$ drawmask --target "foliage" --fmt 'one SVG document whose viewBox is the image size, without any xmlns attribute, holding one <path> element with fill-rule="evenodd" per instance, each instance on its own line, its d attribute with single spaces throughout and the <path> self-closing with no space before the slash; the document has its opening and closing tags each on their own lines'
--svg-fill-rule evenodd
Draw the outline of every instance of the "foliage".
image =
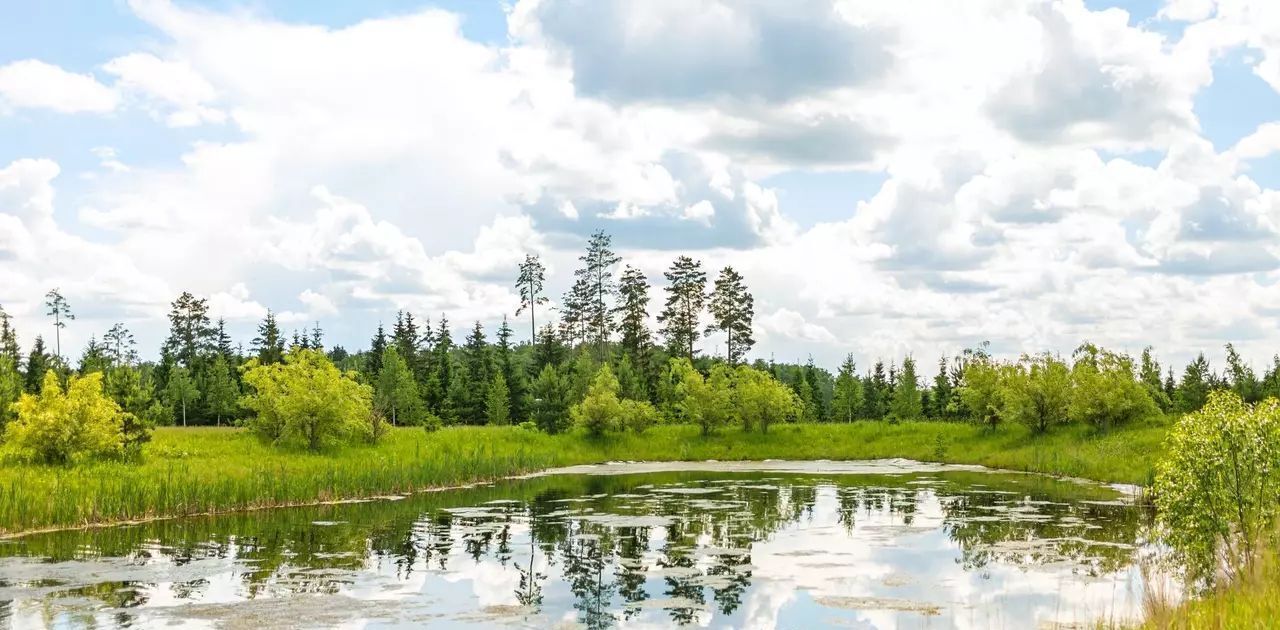
<svg viewBox="0 0 1280 630">
<path fill-rule="evenodd" d="M 708 297 L 708 309 L 714 322 L 706 328 L 706 334 L 710 335 L 716 332 L 723 332 L 726 336 L 726 359 L 731 366 L 740 362 L 755 342 L 752 336 L 753 298 L 746 288 L 743 277 L 731 267 L 725 267 L 715 281 L 713 290 Z"/>
<path fill-rule="evenodd" d="M 23 390 L 22 377 L 15 362 L 8 356 L 0 355 L 0 430 L 2 430 L 5 424 L 13 418 L 14 412 L 12 408 L 19 398 Z"/>
<path fill-rule="evenodd" d="M 40 395 L 23 394 L 16 404 L 16 418 L 5 426 L 4 441 L 7 449 L 16 459 L 42 464 L 68 464 L 87 459 L 117 457 L 123 453 L 125 414 L 116 403 L 104 394 L 101 373 L 95 372 L 82 377 L 70 375 L 66 391 L 61 387 L 58 377 L 52 370 L 45 373 Z"/>
<path fill-rule="evenodd" d="M 358 382 L 353 373 L 342 374 L 321 351 L 298 348 L 287 353 L 284 364 L 260 365 L 251 360 L 243 379 L 252 391 L 242 398 L 242 405 L 257 415 L 248 425 L 263 438 L 274 443 L 297 443 L 312 451 L 317 451 L 346 442 L 367 438 L 371 435 L 372 393 L 369 387 Z"/>
<path fill-rule="evenodd" d="M 985 356 L 979 355 L 971 358 L 964 365 L 962 372 L 962 382 L 956 393 L 963 406 L 967 409 L 970 417 L 973 421 L 993 429 L 1004 419 L 1005 387 L 1006 367 Z"/>
<path fill-rule="evenodd" d="M 701 312 L 705 303 L 706 297 L 705 291 L 706 275 L 701 266 L 701 262 L 693 260 L 687 256 L 679 256 L 664 276 L 668 282 L 665 306 L 657 318 L 671 355 L 692 360 L 695 353 L 693 345 L 698 336 L 698 326 Z"/>
<path fill-rule="evenodd" d="M 169 405 L 180 412 L 183 426 L 187 426 L 187 415 L 188 407 L 199 397 L 199 390 L 188 369 L 182 366 L 178 366 L 170 370 L 167 384 L 164 393 L 165 399 Z"/>
<path fill-rule="evenodd" d="M 704 379 L 701 374 L 691 367 L 681 370 L 682 378 L 678 386 L 681 398 L 680 407 L 684 417 L 699 426 L 703 436 L 711 435 L 718 427 L 726 424 L 734 412 L 732 385 L 732 371 L 725 365 L 715 365 L 709 376 Z M 687 362 L 687 358 L 677 360 Z"/>
<path fill-rule="evenodd" d="M 921 393 L 916 373 L 914 360 L 909 356 L 904 358 L 901 372 L 899 373 L 890 408 L 890 415 L 896 421 L 920 419 L 923 415 L 923 407 Z"/>
<path fill-rule="evenodd" d="M 422 404 L 417 385 L 409 368 L 395 345 L 389 345 L 384 350 L 381 359 L 381 370 L 376 376 L 373 401 L 376 409 L 385 416 L 389 416 L 392 424 L 415 424 L 419 422 L 422 414 Z"/>
<path fill-rule="evenodd" d="M 559 433 L 567 429 L 570 404 L 567 385 L 553 364 L 545 365 L 530 387 L 532 419 L 542 431 L 551 434 Z"/>
<path fill-rule="evenodd" d="M 841 365 L 834 384 L 832 414 L 834 420 L 845 422 L 851 422 L 861 414 L 863 405 L 862 384 L 856 373 L 856 366 L 852 353 L 845 358 Z"/>
<path fill-rule="evenodd" d="M 1006 372 L 1007 377 L 1004 392 L 1004 416 L 1007 421 L 1024 424 L 1038 433 L 1043 433 L 1052 427 L 1068 422 L 1068 409 L 1072 394 L 1071 372 L 1064 361 L 1050 354 L 1045 354 L 1034 357 L 1024 357 L 1019 365 Z"/>
<path fill-rule="evenodd" d="M 216 417 L 217 424 L 221 424 L 222 418 L 234 416 L 238 408 L 238 398 L 240 393 L 230 368 L 223 354 L 217 354 L 205 375 L 204 391 L 208 412 Z"/>
<path fill-rule="evenodd" d="M 640 401 L 628 399 L 620 400 L 621 408 L 621 424 L 623 428 L 628 429 L 638 434 L 643 433 L 653 426 L 657 424 L 660 418 L 656 408 L 646 401 Z"/>
<path fill-rule="evenodd" d="M 618 428 L 623 415 L 623 407 L 618 397 L 619 383 L 606 363 L 600 368 L 588 389 L 583 400 L 571 408 L 571 416 L 575 424 L 582 426 L 591 437 L 602 437 L 606 432 Z"/>
<path fill-rule="evenodd" d="M 510 423 L 510 404 L 509 391 L 502 373 L 494 373 L 493 379 L 489 387 L 486 403 L 486 417 L 489 425 L 505 425 Z"/>
<path fill-rule="evenodd" d="M 1072 369 L 1072 393 L 1067 415 L 1074 421 L 1085 422 L 1103 430 L 1158 414 L 1159 410 L 1144 386 L 1135 378 L 1133 360 L 1127 356 L 1111 352 L 1086 343 L 1077 350 L 1075 363 Z"/>
<path fill-rule="evenodd" d="M 798 397 L 790 388 L 774 379 L 771 375 L 747 366 L 739 366 L 735 375 L 736 381 L 733 394 L 734 410 L 745 432 L 756 428 L 762 433 L 766 433 L 772 424 L 796 418 L 802 413 L 802 406 Z"/>
<path fill-rule="evenodd" d="M 1183 417 L 1169 434 L 1166 456 L 1159 462 L 1154 489 L 1165 536 L 1192 578 L 1204 584 L 1215 583 L 1219 569 L 1230 579 L 1246 570 L 1256 557 L 1257 545 L 1275 537 L 1280 520 L 1280 415 L 1280 401 L 1271 398 L 1255 406 L 1243 402 L 1233 391 L 1212 392 L 1204 408 Z"/>
</svg>

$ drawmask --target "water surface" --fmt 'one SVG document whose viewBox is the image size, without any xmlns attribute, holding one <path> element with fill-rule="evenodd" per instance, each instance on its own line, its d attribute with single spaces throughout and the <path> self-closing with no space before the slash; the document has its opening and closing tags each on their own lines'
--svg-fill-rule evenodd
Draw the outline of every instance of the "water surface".
<svg viewBox="0 0 1280 630">
<path fill-rule="evenodd" d="M 362 503 L 285 509 L 44 534 L 0 541 L 0 627 L 282 627 L 665 627 L 686 624 L 709 627 L 1008 628 L 1059 627 L 1139 617 L 1143 584 L 1135 562 L 1146 518 L 1121 492 L 1107 486 L 966 468 L 888 463 L 766 462 L 755 464 L 578 467 L 554 474 L 459 490 Z"/>
</svg>

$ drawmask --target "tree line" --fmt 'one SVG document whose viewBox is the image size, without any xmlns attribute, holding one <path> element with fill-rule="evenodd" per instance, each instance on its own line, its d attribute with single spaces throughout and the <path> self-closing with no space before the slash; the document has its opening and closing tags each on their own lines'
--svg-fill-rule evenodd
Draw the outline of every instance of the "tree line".
<svg viewBox="0 0 1280 630">
<path fill-rule="evenodd" d="M 1150 413 L 1197 411 L 1213 390 L 1232 389 L 1248 402 L 1280 394 L 1280 357 L 1260 376 L 1227 344 L 1227 370 L 1215 373 L 1202 353 L 1175 379 L 1172 367 L 1165 373 L 1149 347 L 1137 359 L 1084 344 L 1068 360 L 1049 354 L 997 362 L 984 345 L 938 361 L 936 376 L 922 377 L 913 356 L 894 362 L 877 361 L 861 374 L 850 354 L 834 373 L 816 366 L 750 359 L 754 300 L 741 273 L 725 266 L 710 283 L 701 261 L 679 255 L 665 273 L 661 309 L 650 319 L 651 286 L 644 272 L 622 260 L 603 231 L 589 238 L 570 287 L 554 310 L 547 308 L 546 269 L 539 257 L 529 254 L 514 271 L 520 306 L 512 315 L 528 317 L 529 339 L 517 342 L 512 324 L 505 317 L 491 337 L 479 321 L 459 343 L 445 314 L 434 322 L 405 311 L 397 312 L 389 331 L 380 323 L 365 351 L 349 352 L 339 345 L 327 349 L 320 325 L 287 334 L 269 310 L 247 348 L 231 340 L 224 321 L 211 319 L 207 300 L 184 291 L 171 305 L 168 334 L 155 361 L 141 361 L 132 333 L 121 323 L 90 339 L 75 367 L 61 358 L 60 333 L 75 318 L 70 305 L 56 288 L 45 297 L 56 338 L 52 352 L 39 334 L 24 357 L 9 316 L 0 307 L 0 420 L 12 419 L 19 394 L 41 392 L 52 370 L 65 386 L 69 374 L 101 373 L 104 393 L 144 424 L 235 424 L 254 414 L 242 402 L 253 386 L 244 378 L 250 367 L 280 365 L 292 349 L 312 350 L 371 389 L 371 403 L 392 425 L 510 424 L 528 421 L 546 431 L 564 430 L 572 419 L 571 408 L 585 399 L 607 368 L 603 392 L 616 386 L 616 399 L 648 403 L 661 421 L 686 421 L 692 413 L 685 403 L 692 373 L 733 390 L 747 367 L 785 385 L 795 397 L 795 419 L 814 422 L 892 419 L 970 420 L 991 425 L 1018 420 L 1042 430 L 1062 422 L 1093 418 L 1086 401 L 1108 396 L 1130 401 L 1136 411 L 1099 424 L 1115 423 Z M 725 335 L 724 355 L 708 356 L 699 350 L 698 341 L 716 333 Z"/>
</svg>

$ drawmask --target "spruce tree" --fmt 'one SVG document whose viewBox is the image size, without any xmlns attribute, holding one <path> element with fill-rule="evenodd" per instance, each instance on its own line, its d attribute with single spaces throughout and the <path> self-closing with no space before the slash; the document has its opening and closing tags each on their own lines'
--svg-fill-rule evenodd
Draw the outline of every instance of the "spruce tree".
<svg viewBox="0 0 1280 630">
<path fill-rule="evenodd" d="M 833 420 L 844 422 L 851 422 L 862 414 L 862 399 L 861 384 L 856 373 L 856 366 L 852 354 L 848 354 L 841 365 L 834 386 L 832 409 Z"/>
<path fill-rule="evenodd" d="M 898 373 L 897 384 L 893 396 L 891 408 L 891 416 L 897 420 L 918 420 L 922 415 L 922 400 L 914 360 L 909 356 L 904 359 L 901 371 Z"/>
<path fill-rule="evenodd" d="M 381 362 L 382 368 L 376 378 L 374 392 L 374 405 L 376 409 L 391 420 L 392 424 L 411 424 L 417 422 L 421 411 L 421 400 L 416 382 L 405 361 L 400 357 L 398 349 L 394 344 L 383 349 Z"/>
<path fill-rule="evenodd" d="M 1197 411 L 1204 406 L 1211 388 L 1211 374 L 1209 364 L 1203 353 L 1200 353 L 1197 358 L 1186 366 L 1182 379 L 1175 393 L 1175 406 L 1177 410 L 1186 413 Z"/>
<path fill-rule="evenodd" d="M 258 327 L 258 334 L 252 341 L 251 347 L 260 364 L 269 365 L 283 362 L 284 350 L 284 341 L 273 312 L 269 309 L 263 321 Z"/>
<path fill-rule="evenodd" d="M 467 337 L 463 350 L 467 378 L 469 385 L 463 410 L 463 421 L 472 424 L 483 424 L 485 420 L 485 407 L 488 394 L 487 390 L 492 380 L 492 363 L 487 342 L 480 322 L 476 321 L 472 331 Z"/>
<path fill-rule="evenodd" d="M 14 366 L 20 366 L 22 360 L 20 347 L 15 328 L 11 324 L 11 318 L 0 306 L 0 357 L 5 357 L 9 359 Z"/>
<path fill-rule="evenodd" d="M 33 346 L 27 357 L 24 388 L 27 393 L 36 394 L 40 393 L 45 373 L 56 365 L 46 351 L 42 335 L 36 335 Z"/>
<path fill-rule="evenodd" d="M 755 343 L 752 336 L 753 298 L 744 284 L 743 277 L 731 267 L 725 267 L 715 281 L 713 290 L 709 297 L 708 309 L 713 319 L 713 323 L 707 326 L 705 333 L 710 335 L 716 332 L 726 333 L 726 356 L 730 365 L 737 365 Z"/>
<path fill-rule="evenodd" d="M 496 337 L 496 343 L 494 347 L 496 368 L 497 372 L 503 376 L 504 382 L 508 390 L 509 399 L 508 404 L 510 417 L 516 419 L 522 419 L 526 417 L 525 400 L 527 393 L 527 386 L 524 371 L 518 367 L 514 349 L 511 343 L 513 333 L 505 314 Z"/>
<path fill-rule="evenodd" d="M 533 359 L 530 366 L 531 374 L 536 378 L 542 371 L 547 365 L 558 366 L 563 364 L 569 352 L 553 324 L 547 323 L 539 332 L 536 344 L 533 349 Z"/>
<path fill-rule="evenodd" d="M 953 398 L 954 392 L 949 373 L 947 357 L 945 355 L 939 358 L 939 372 L 935 377 L 931 400 L 931 408 L 930 415 L 935 418 L 947 418 L 950 414 L 950 405 Z"/>
<path fill-rule="evenodd" d="M 506 382 L 501 372 L 496 372 L 493 376 L 485 400 L 485 413 L 488 424 L 502 426 L 510 423 L 510 393 L 507 387 Z"/>
<path fill-rule="evenodd" d="M 388 347 L 388 340 L 381 322 L 379 322 L 376 332 L 370 343 L 370 349 L 367 355 L 364 367 L 365 375 L 369 382 L 374 382 L 382 370 L 385 351 Z"/>
<path fill-rule="evenodd" d="M 570 423 L 569 414 L 570 403 L 566 385 L 560 376 L 554 364 L 546 364 L 531 384 L 531 418 L 542 431 L 551 434 L 559 433 L 567 429 Z"/>
<path fill-rule="evenodd" d="M 701 263 L 686 256 L 680 256 L 674 262 L 672 266 L 664 275 L 669 284 L 665 289 L 667 296 L 664 309 L 657 318 L 662 327 L 661 332 L 666 340 L 669 351 L 672 356 L 691 359 L 695 356 L 694 343 L 699 334 L 699 320 L 706 298 L 705 291 L 706 275 L 701 267 Z"/>
</svg>

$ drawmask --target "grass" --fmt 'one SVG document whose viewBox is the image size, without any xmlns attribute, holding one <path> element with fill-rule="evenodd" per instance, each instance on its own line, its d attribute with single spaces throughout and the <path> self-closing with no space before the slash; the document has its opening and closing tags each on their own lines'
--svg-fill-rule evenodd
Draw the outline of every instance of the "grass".
<svg viewBox="0 0 1280 630">
<path fill-rule="evenodd" d="M 510 427 L 454 427 L 431 433 L 409 428 L 395 429 L 379 445 L 349 447 L 323 454 L 283 451 L 263 445 L 243 430 L 227 428 L 160 428 L 138 464 L 105 462 L 69 468 L 0 465 L 0 534 L 368 497 L 486 480 L 556 466 L 617 460 L 873 459 L 894 457 L 971 464 L 1135 484 L 1149 484 L 1167 428 L 1146 425 L 1098 435 L 1086 427 L 1066 427 L 1040 437 L 1017 425 L 993 431 L 966 424 L 857 422 L 844 424 L 776 425 L 767 436 L 729 428 L 704 439 L 693 426 L 659 426 L 640 436 L 625 434 L 594 441 L 578 434 L 552 436 Z"/>
<path fill-rule="evenodd" d="M 1190 599 L 1178 606 L 1160 605 L 1148 607 L 1145 628 L 1163 630 L 1172 629 L 1231 628 L 1274 628 L 1280 618 L 1280 551 L 1273 548 L 1263 552 L 1255 562 L 1251 570 L 1227 585 L 1196 599 Z"/>
</svg>

